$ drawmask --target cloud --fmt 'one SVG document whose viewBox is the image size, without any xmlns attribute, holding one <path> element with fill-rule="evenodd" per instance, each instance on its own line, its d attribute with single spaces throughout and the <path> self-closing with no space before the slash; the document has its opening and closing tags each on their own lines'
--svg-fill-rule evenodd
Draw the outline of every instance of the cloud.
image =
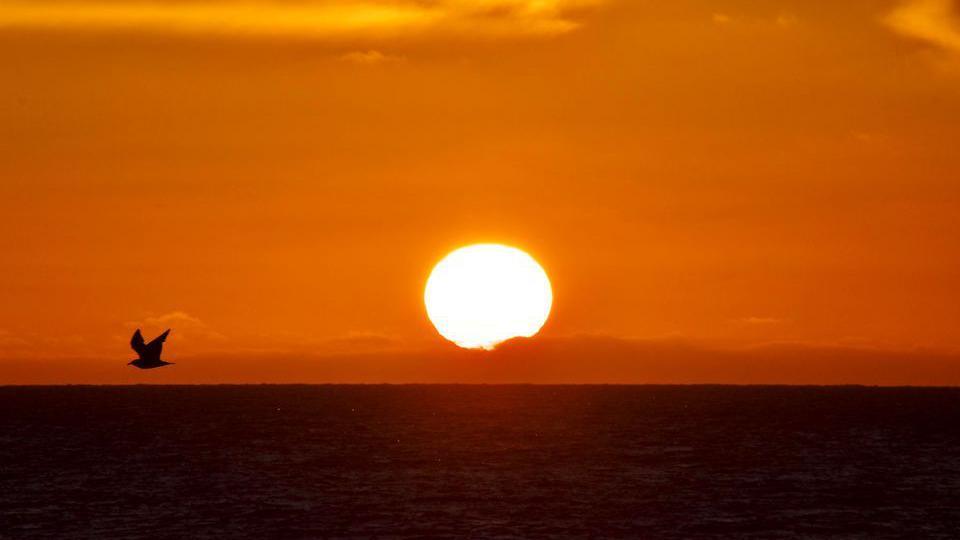
<svg viewBox="0 0 960 540">
<path fill-rule="evenodd" d="M 550 36 L 572 31 L 579 26 L 574 14 L 603 0 L 500 0 L 366 1 L 334 0 L 310 3 L 279 0 L 257 2 L 201 0 L 166 2 L 83 0 L 15 0 L 3 4 L 0 14 L 0 28 L 71 31 L 126 31 L 210 35 L 282 36 L 332 40 L 405 38 L 442 35 L 447 37 Z"/>
<path fill-rule="evenodd" d="M 174 311 L 163 315 L 146 317 L 142 322 L 129 322 L 125 325 L 130 328 L 142 328 L 146 331 L 159 332 L 171 327 L 176 332 L 185 336 L 189 339 L 194 339 L 218 341 L 226 341 L 226 337 L 210 327 L 198 318 L 181 311 Z"/>
<path fill-rule="evenodd" d="M 714 13 L 712 16 L 712 21 L 717 24 L 727 24 L 733 21 L 732 17 L 726 14 L 722 13 Z"/>
<path fill-rule="evenodd" d="M 205 326 L 199 319 L 181 311 L 175 311 L 167 314 L 154 317 L 149 317 L 144 320 L 145 325 L 160 326 L 174 324 L 181 324 L 194 327 L 201 327 Z"/>
<path fill-rule="evenodd" d="M 331 338 L 320 342 L 316 348 L 326 353 L 354 353 L 395 350 L 400 346 L 401 342 L 397 339 L 391 336 L 372 332 L 354 332 L 341 337 Z"/>
<path fill-rule="evenodd" d="M 398 56 L 387 55 L 375 50 L 367 51 L 355 51 L 347 53 L 339 57 L 340 61 L 361 65 L 374 65 L 388 63 L 404 62 L 405 58 Z"/>
<path fill-rule="evenodd" d="M 16 332 L 5 329 L 0 329 L 0 357 L 35 357 L 38 350 L 53 358 L 62 358 L 68 353 L 84 356 L 94 353 L 85 337 L 76 334 L 62 334 L 57 329 L 47 332 L 20 331 Z"/>
<path fill-rule="evenodd" d="M 0 329 L 0 351 L 8 348 L 12 349 L 29 345 L 28 341 L 8 330 L 4 329 Z"/>
<path fill-rule="evenodd" d="M 756 17 L 736 16 L 726 13 L 719 12 L 711 14 L 711 19 L 714 24 L 724 26 L 729 25 L 761 27 L 767 27 L 774 26 L 783 28 L 787 28 L 795 26 L 799 23 L 798 17 L 790 13 L 781 13 L 774 18 L 764 17 Z"/>
<path fill-rule="evenodd" d="M 792 14 L 786 13 L 781 13 L 775 20 L 776 24 L 782 27 L 792 27 L 798 24 L 799 20 L 797 16 Z"/>
<path fill-rule="evenodd" d="M 960 357 L 957 353 L 916 350 L 888 350 L 873 348 L 786 343 L 741 347 L 723 347 L 679 339 L 661 340 L 642 340 L 595 336 L 583 336 L 566 338 L 512 340 L 493 351 L 467 351 L 450 346 L 418 350 L 383 350 L 342 353 L 337 352 L 211 353 L 178 356 L 176 368 L 147 374 L 119 368 L 115 359 L 100 357 L 81 359 L 0 359 L 0 384 L 96 383 L 101 384 L 142 382 L 163 383 L 445 383 L 634 384 L 717 383 L 734 384 L 843 384 L 960 386 Z M 370 341 L 379 349 L 379 336 L 356 336 L 362 341 Z"/>
<path fill-rule="evenodd" d="M 782 323 L 784 321 L 782 319 L 771 317 L 765 317 L 751 316 L 738 319 L 734 322 L 751 325 L 769 325 Z"/>
<path fill-rule="evenodd" d="M 951 0 L 910 0 L 900 5 L 885 17 L 884 22 L 895 31 L 905 36 L 924 41 L 928 43 L 953 52 L 960 52 L 960 23 L 955 2 Z"/>
</svg>

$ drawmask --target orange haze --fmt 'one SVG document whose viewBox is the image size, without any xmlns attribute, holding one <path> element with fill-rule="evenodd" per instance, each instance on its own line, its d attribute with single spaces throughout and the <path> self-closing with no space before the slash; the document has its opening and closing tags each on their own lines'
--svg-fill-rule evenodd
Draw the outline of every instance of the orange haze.
<svg viewBox="0 0 960 540">
<path fill-rule="evenodd" d="M 824 2 L 527 0 L 345 2 L 197 0 L 156 4 L 122 0 L 12 0 L 0 8 L 0 383 L 177 381 L 538 382 L 717 382 L 959 384 L 960 309 L 960 16 L 950 0 Z M 455 246 L 488 241 L 517 245 L 534 255 L 550 274 L 556 299 L 551 320 L 534 342 L 493 355 L 459 353 L 443 343 L 426 320 L 421 292 L 431 266 Z M 150 378 L 127 367 L 129 334 L 139 325 L 149 335 L 173 326 L 167 353 L 182 364 Z M 493 375 L 477 365 L 500 358 L 517 364 Z M 668 348 L 654 356 L 636 342 Z"/>
</svg>

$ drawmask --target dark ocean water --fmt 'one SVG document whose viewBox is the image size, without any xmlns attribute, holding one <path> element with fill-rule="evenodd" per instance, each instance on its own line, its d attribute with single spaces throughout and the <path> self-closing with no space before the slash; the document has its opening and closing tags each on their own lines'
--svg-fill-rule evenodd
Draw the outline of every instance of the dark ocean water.
<svg viewBox="0 0 960 540">
<path fill-rule="evenodd" d="M 497 537 L 785 538 L 802 537 L 881 538 L 955 538 L 960 536 L 960 390 L 783 387 L 328 386 L 0 388 L 0 538 L 146 538 Z"/>
</svg>

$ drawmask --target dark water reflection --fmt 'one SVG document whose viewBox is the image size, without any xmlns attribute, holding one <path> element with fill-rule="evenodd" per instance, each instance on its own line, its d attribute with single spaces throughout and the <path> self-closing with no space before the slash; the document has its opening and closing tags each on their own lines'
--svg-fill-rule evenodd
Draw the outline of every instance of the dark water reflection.
<svg viewBox="0 0 960 540">
<path fill-rule="evenodd" d="M 960 534 L 960 391 L 943 389 L 727 387 L 341 386 L 114 387 L 0 388 L 0 538 L 265 538 L 440 536 L 473 537 L 638 537 L 661 538 L 734 537 L 768 538 L 806 536 L 946 538 Z"/>
</svg>

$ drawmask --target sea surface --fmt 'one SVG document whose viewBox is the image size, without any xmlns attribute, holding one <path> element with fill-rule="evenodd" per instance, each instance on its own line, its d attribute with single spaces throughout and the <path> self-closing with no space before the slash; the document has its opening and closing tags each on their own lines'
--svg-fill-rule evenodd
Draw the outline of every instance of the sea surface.
<svg viewBox="0 0 960 540">
<path fill-rule="evenodd" d="M 342 538 L 446 537 L 466 538 L 817 538 L 960 538 L 960 390 L 842 387 L 602 386 L 141 386 L 137 387 L 0 387 L 0 538 Z"/>
</svg>

